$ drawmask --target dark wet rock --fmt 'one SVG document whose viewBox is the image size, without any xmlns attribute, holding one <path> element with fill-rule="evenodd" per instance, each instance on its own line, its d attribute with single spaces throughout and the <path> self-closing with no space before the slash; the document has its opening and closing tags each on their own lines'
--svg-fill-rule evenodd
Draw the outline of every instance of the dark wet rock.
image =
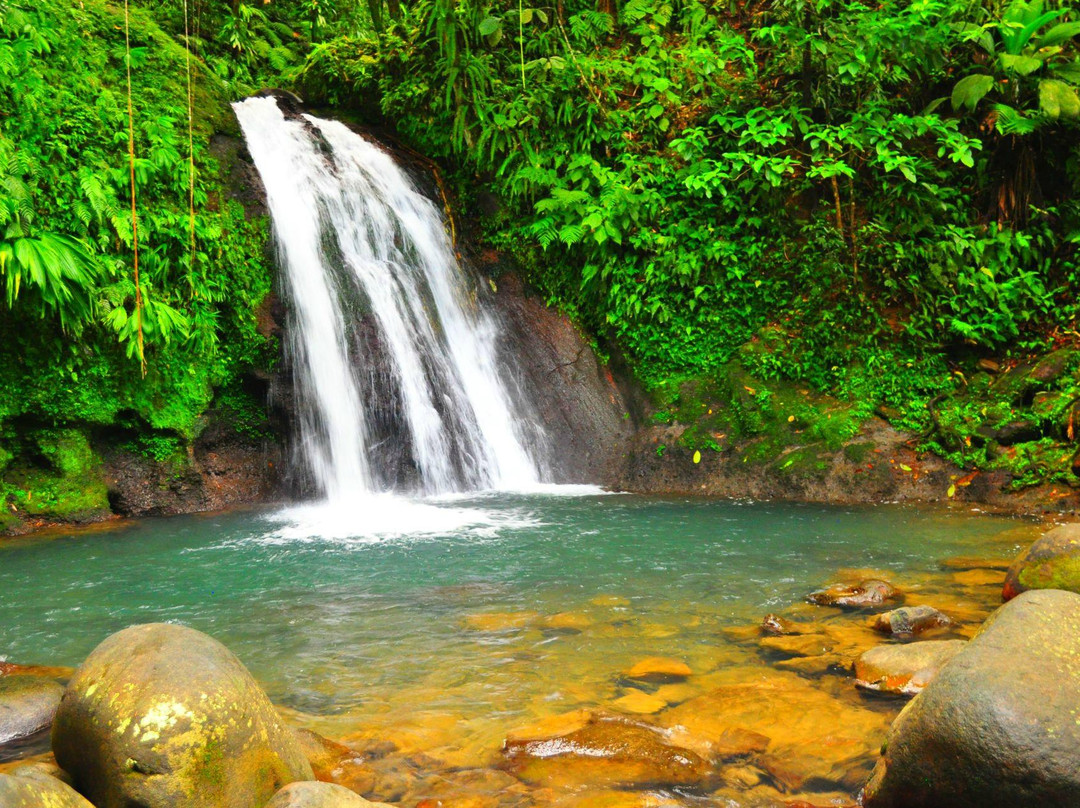
<svg viewBox="0 0 1080 808">
<path fill-rule="evenodd" d="M 378 779 L 377 772 L 365 762 L 363 755 L 347 746 L 328 739 L 310 730 L 295 730 L 295 734 L 304 754 L 311 766 L 316 779 L 337 784 L 359 793 L 370 793 L 375 786 Z"/>
<path fill-rule="evenodd" d="M 1003 590 L 1003 599 L 1008 600 L 1027 590 L 1036 589 L 1060 589 L 1080 593 L 1080 522 L 1060 526 L 1049 531 L 1039 538 L 1011 564 L 1007 572 Z"/>
<path fill-rule="evenodd" d="M 59 684 L 51 679 L 33 676 L 18 675 L 0 677 L 0 761 L 22 757 L 48 749 L 48 732 L 64 689 Z"/>
<path fill-rule="evenodd" d="M 987 441 L 992 441 L 1001 446 L 1009 446 L 1039 440 L 1042 436 L 1042 430 L 1038 424 L 1030 421 L 1019 419 L 997 426 L 985 424 L 978 427 L 975 434 Z"/>
<path fill-rule="evenodd" d="M 922 690 L 937 674 L 943 665 L 963 649 L 966 644 L 964 640 L 931 640 L 911 643 L 879 646 L 867 651 L 860 656 L 855 665 L 856 686 L 861 689 L 901 695 L 914 695 Z"/>
<path fill-rule="evenodd" d="M 876 631 L 902 637 L 916 635 L 934 629 L 950 626 L 953 622 L 947 615 L 928 605 L 920 605 L 909 607 L 903 607 L 875 616 L 871 624 Z"/>
<path fill-rule="evenodd" d="M 99 808 L 128 808 L 134 806 L 261 808 L 285 784 L 314 777 L 297 740 L 283 724 L 265 694 L 236 657 L 217 641 L 193 629 L 169 624 L 150 624 L 130 627 L 105 639 L 77 670 L 64 693 L 52 730 L 53 750 L 58 764 L 71 773 L 79 790 Z"/>
<path fill-rule="evenodd" d="M 1022 594 L 995 611 L 972 641 L 941 669 L 934 681 L 902 711 L 893 724 L 884 750 L 865 792 L 866 808 L 984 808 L 988 806 L 1031 808 L 1080 805 L 1080 723 L 1076 720 L 1080 691 L 1080 595 L 1058 590 L 1039 590 Z"/>
<path fill-rule="evenodd" d="M 57 779 L 44 774 L 27 773 L 19 776 L 0 774 L 0 807 L 5 808 L 95 808 L 87 800 L 69 786 Z"/>
<path fill-rule="evenodd" d="M 373 803 L 344 787 L 327 782 L 297 782 L 286 786 L 276 793 L 272 799 L 266 804 L 265 808 L 369 808 L 373 806 L 388 808 L 385 803 Z"/>
<path fill-rule="evenodd" d="M 507 740 L 503 748 L 503 762 L 508 770 L 526 782 L 548 785 L 618 785 L 638 787 L 653 786 L 698 786 L 711 775 L 710 765 L 695 752 L 671 744 L 665 732 L 653 726 L 611 716 L 594 716 L 583 726 L 561 736 Z"/>
<path fill-rule="evenodd" d="M 1075 364 L 1075 360 L 1080 353 L 1073 348 L 1062 348 L 1045 356 L 1039 360 L 1029 374 L 1029 378 L 1034 382 L 1041 384 L 1050 384 L 1060 379 L 1071 365 Z"/>
<path fill-rule="evenodd" d="M 846 584 L 837 584 L 811 594 L 807 597 L 810 602 L 820 605 L 837 606 L 847 608 L 862 608 L 879 606 L 887 602 L 901 597 L 900 592 L 888 582 L 877 579 L 868 579 L 856 585 Z"/>
</svg>

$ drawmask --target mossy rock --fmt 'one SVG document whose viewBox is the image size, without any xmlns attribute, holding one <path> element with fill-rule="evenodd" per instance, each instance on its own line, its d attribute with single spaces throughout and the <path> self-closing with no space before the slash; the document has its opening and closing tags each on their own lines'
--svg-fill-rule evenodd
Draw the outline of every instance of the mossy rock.
<svg viewBox="0 0 1080 808">
<path fill-rule="evenodd" d="M 1080 805 L 1080 724 L 1076 716 L 1080 679 L 1080 594 L 1046 589 L 1024 593 L 997 610 L 968 645 L 942 667 L 934 679 L 896 718 L 864 795 L 864 808 L 984 808 L 989 805 L 1028 808 Z"/>
<path fill-rule="evenodd" d="M 0 807 L 5 808 L 94 808 L 94 806 L 73 789 L 59 780 L 44 774 L 31 773 L 24 776 L 14 776 L 0 773 Z"/>
<path fill-rule="evenodd" d="M 93 451 L 86 434 L 76 429 L 41 430 L 33 434 L 26 449 L 9 464 L 0 483 L 0 494 L 20 512 L 29 515 L 69 518 L 89 517 L 109 510 L 107 491 L 101 460 Z"/>
<path fill-rule="evenodd" d="M 99 808 L 128 808 L 132 806 L 183 808 L 262 808 L 283 785 L 315 777 L 294 735 L 284 725 L 265 694 L 237 658 L 217 641 L 193 629 L 169 624 L 152 624 L 130 627 L 105 639 L 76 671 L 65 692 L 53 726 L 53 749 L 57 762 L 71 774 L 78 789 Z"/>
<path fill-rule="evenodd" d="M 1039 538 L 1013 562 L 1007 573 L 1002 597 L 1007 601 L 1025 591 L 1035 589 L 1059 589 L 1080 593 L 1080 524 L 1068 524 L 1054 528 Z"/>
</svg>

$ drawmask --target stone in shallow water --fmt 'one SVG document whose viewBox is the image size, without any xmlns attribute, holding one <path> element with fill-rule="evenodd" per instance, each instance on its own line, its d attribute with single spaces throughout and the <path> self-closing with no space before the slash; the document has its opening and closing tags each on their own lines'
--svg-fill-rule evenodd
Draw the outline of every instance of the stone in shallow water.
<svg viewBox="0 0 1080 808">
<path fill-rule="evenodd" d="M 942 560 L 940 566 L 945 569 L 952 570 L 976 570 L 981 569 L 1006 571 L 1012 562 L 1008 559 L 988 558 L 973 556 L 956 556 Z"/>
<path fill-rule="evenodd" d="M 810 594 L 807 599 L 813 604 L 853 608 L 862 608 L 879 606 L 889 601 L 898 599 L 902 594 L 891 584 L 881 579 L 869 579 L 856 584 L 836 584 Z"/>
<path fill-rule="evenodd" d="M 35 676 L 17 675 L 0 677 L 0 761 L 21 757 L 48 749 L 48 732 L 64 689 L 54 680 Z"/>
<path fill-rule="evenodd" d="M 344 787 L 324 782 L 297 782 L 286 786 L 276 793 L 272 799 L 266 804 L 264 808 L 370 808 L 374 805 L 378 808 L 393 808 L 383 803 L 373 803 Z"/>
<path fill-rule="evenodd" d="M 667 701 L 634 688 L 630 688 L 626 694 L 613 702 L 613 706 L 624 712 L 639 714 L 652 714 L 658 712 L 667 706 Z"/>
<path fill-rule="evenodd" d="M 4 808 L 95 808 L 91 804 L 69 786 L 57 779 L 44 774 L 36 775 L 16 776 L 0 774 L 0 805 Z"/>
<path fill-rule="evenodd" d="M 1058 590 L 1027 591 L 997 610 L 967 646 L 941 669 L 934 681 L 897 716 L 865 794 L 866 808 L 913 808 L 917 806 L 976 808 L 1005 805 L 1011 808 L 1043 808 L 1080 805 L 1080 724 L 1076 718 L 1080 696 L 1080 595 Z"/>
<path fill-rule="evenodd" d="M 89 655 L 68 684 L 54 721 L 52 741 L 57 763 L 71 773 L 78 789 L 99 808 L 128 808 L 135 805 L 186 808 L 226 806 L 230 808 L 262 808 L 274 793 L 289 782 L 313 779 L 313 773 L 294 735 L 286 728 L 267 697 L 238 659 L 221 644 L 198 631 L 168 623 L 134 626 L 108 637 Z"/>
<path fill-rule="evenodd" d="M 592 619 L 587 615 L 577 612 L 563 612 L 543 617 L 540 623 L 540 627 L 545 630 L 558 632 L 579 633 L 593 625 Z"/>
<path fill-rule="evenodd" d="M 630 600 L 624 597 L 616 595 L 598 595 L 590 600 L 591 604 L 596 606 L 612 608 L 625 608 L 631 605 Z"/>
<path fill-rule="evenodd" d="M 814 627 L 802 625 L 779 615 L 770 613 L 763 618 L 760 628 L 761 632 L 766 635 L 779 636 L 794 635 L 814 632 Z"/>
<path fill-rule="evenodd" d="M 645 681 L 673 681 L 689 677 L 694 672 L 684 661 L 666 657 L 651 657 L 640 660 L 624 673 L 627 678 Z"/>
<path fill-rule="evenodd" d="M 593 716 L 586 725 L 567 734 L 553 737 L 507 741 L 503 749 L 504 766 L 526 782 L 558 787 L 585 785 L 644 787 L 651 786 L 700 786 L 712 774 L 709 764 L 693 751 L 672 745 L 666 733 L 659 728 L 612 716 Z"/>
<path fill-rule="evenodd" d="M 763 649 L 781 654 L 788 657 L 818 657 L 830 652 L 835 645 L 827 636 L 820 634 L 806 634 L 803 635 L 768 637 L 762 639 L 759 644 Z"/>
<path fill-rule="evenodd" d="M 793 789 L 810 780 L 839 781 L 856 773 L 868 773 L 888 724 L 888 716 L 833 697 L 795 674 L 765 669 L 761 672 L 731 671 L 732 682 L 662 713 L 660 719 L 672 732 L 672 741 L 711 758 L 727 757 L 724 745 L 738 731 L 746 741 L 754 737 L 758 741 L 750 751 L 765 751 L 778 770 L 783 762 L 784 774 Z M 766 740 L 765 749 L 761 749 L 761 739 Z"/>
<path fill-rule="evenodd" d="M 367 793 L 373 789 L 377 780 L 377 773 L 365 763 L 361 754 L 342 744 L 330 740 L 310 730 L 301 729 L 293 731 L 315 775 L 318 780 L 337 784 L 359 793 Z"/>
<path fill-rule="evenodd" d="M 925 632 L 937 628 L 946 627 L 952 624 L 951 619 L 943 613 L 931 606 L 925 605 L 903 607 L 875 616 L 871 621 L 872 627 L 878 632 L 900 636 L 909 636 Z"/>
<path fill-rule="evenodd" d="M 470 614 L 464 617 L 464 626 L 469 629 L 484 632 L 501 632 L 526 628 L 536 622 L 540 617 L 539 613 L 528 611 L 520 611 L 518 612 L 498 612 Z"/>
<path fill-rule="evenodd" d="M 982 569 L 975 569 L 973 570 L 963 571 L 954 573 L 951 577 L 954 582 L 963 586 L 1001 586 L 1005 579 L 1005 573 L 996 570 Z"/>
<path fill-rule="evenodd" d="M 856 687 L 866 690 L 901 695 L 914 695 L 922 690 L 934 677 L 940 668 L 964 648 L 966 640 L 930 640 L 904 644 L 884 645 L 868 650 L 857 660 L 855 665 Z"/>
</svg>

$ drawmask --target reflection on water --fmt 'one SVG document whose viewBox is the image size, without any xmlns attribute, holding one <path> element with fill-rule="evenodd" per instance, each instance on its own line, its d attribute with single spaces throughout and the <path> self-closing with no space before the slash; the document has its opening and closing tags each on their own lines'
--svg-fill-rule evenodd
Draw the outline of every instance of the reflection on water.
<svg viewBox="0 0 1080 808">
<path fill-rule="evenodd" d="M 883 575 L 906 592 L 906 603 L 936 605 L 959 621 L 951 636 L 967 636 L 998 601 L 997 573 L 945 570 L 939 562 L 949 556 L 1010 557 L 1035 529 L 1020 521 L 911 507 L 841 508 L 604 496 L 577 491 L 578 496 L 497 495 L 403 504 L 399 500 L 363 499 L 349 512 L 299 508 L 286 511 L 148 520 L 115 532 L 0 545 L 0 659 L 75 665 L 106 635 L 134 622 L 180 621 L 215 636 L 236 652 L 292 720 L 364 751 L 374 772 L 363 787 L 368 796 L 414 805 L 425 798 L 519 803 L 600 801 L 607 806 L 695 800 L 769 805 L 801 793 L 820 800 L 853 797 L 899 703 L 857 694 L 844 667 L 860 650 L 882 640 L 865 626 L 866 616 L 803 603 L 807 592 L 838 579 Z M 706 779 L 662 791 L 637 781 L 632 794 L 587 766 L 512 766 L 500 751 L 506 737 L 571 732 L 598 709 L 663 728 L 663 739 L 715 763 Z M 831 639 L 825 655 L 791 656 L 762 648 L 756 626 L 767 611 L 814 623 Z M 670 658 L 688 666 L 691 674 L 635 679 L 626 672 L 647 657 Z"/>
</svg>

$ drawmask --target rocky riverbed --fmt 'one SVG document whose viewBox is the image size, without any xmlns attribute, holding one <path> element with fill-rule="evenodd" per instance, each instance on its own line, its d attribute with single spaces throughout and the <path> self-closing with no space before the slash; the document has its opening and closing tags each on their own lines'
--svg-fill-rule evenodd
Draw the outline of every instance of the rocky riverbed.
<svg viewBox="0 0 1080 808">
<path fill-rule="evenodd" d="M 1007 784 L 1014 806 L 1077 794 L 1067 767 L 1076 763 L 1070 726 L 1062 725 L 1053 744 L 1002 721 L 1005 715 L 1031 716 L 1037 727 L 1052 727 L 1075 695 L 1070 646 L 1047 635 L 1071 624 L 1080 595 L 1029 591 L 999 611 L 1007 566 L 1039 530 L 1032 526 L 1006 530 L 985 556 L 947 558 L 930 574 L 874 569 L 836 569 L 831 579 L 747 625 L 718 627 L 711 644 L 689 643 L 679 655 L 667 653 L 683 628 L 638 611 L 633 600 L 612 592 L 568 612 L 471 612 L 460 627 L 523 682 L 542 675 L 561 682 L 557 697 L 536 699 L 528 721 L 442 711 L 410 689 L 399 701 L 369 702 L 358 693 L 357 706 L 328 715 L 272 705 L 231 652 L 207 636 L 173 625 L 140 626 L 110 637 L 75 671 L 0 664 L 0 757 L 0 805 L 45 804 L 46 793 L 63 805 L 148 805 L 252 806 L 361 805 L 360 798 L 411 808 L 519 808 L 550 805 L 571 808 L 654 808 L 661 805 L 792 806 L 854 805 L 869 781 L 868 806 L 987 805 L 977 786 L 1014 764 L 1021 773 Z M 579 670 L 542 671 L 515 649 L 565 637 L 653 639 L 660 653 L 611 666 L 601 682 L 590 676 L 604 661 L 585 659 Z M 942 743 L 973 750 L 970 759 L 935 755 Z M 683 610 L 682 621 L 708 623 L 710 606 Z M 919 777 L 934 784 L 921 798 L 907 796 Z M 963 723 L 934 720 L 950 709 L 965 710 Z M 1045 677 L 1039 671 L 1056 653 L 1061 660 Z M 436 690 L 451 671 L 428 677 Z M 59 704 L 51 734 L 42 730 Z M 316 779 L 342 788 L 302 785 Z"/>
</svg>

